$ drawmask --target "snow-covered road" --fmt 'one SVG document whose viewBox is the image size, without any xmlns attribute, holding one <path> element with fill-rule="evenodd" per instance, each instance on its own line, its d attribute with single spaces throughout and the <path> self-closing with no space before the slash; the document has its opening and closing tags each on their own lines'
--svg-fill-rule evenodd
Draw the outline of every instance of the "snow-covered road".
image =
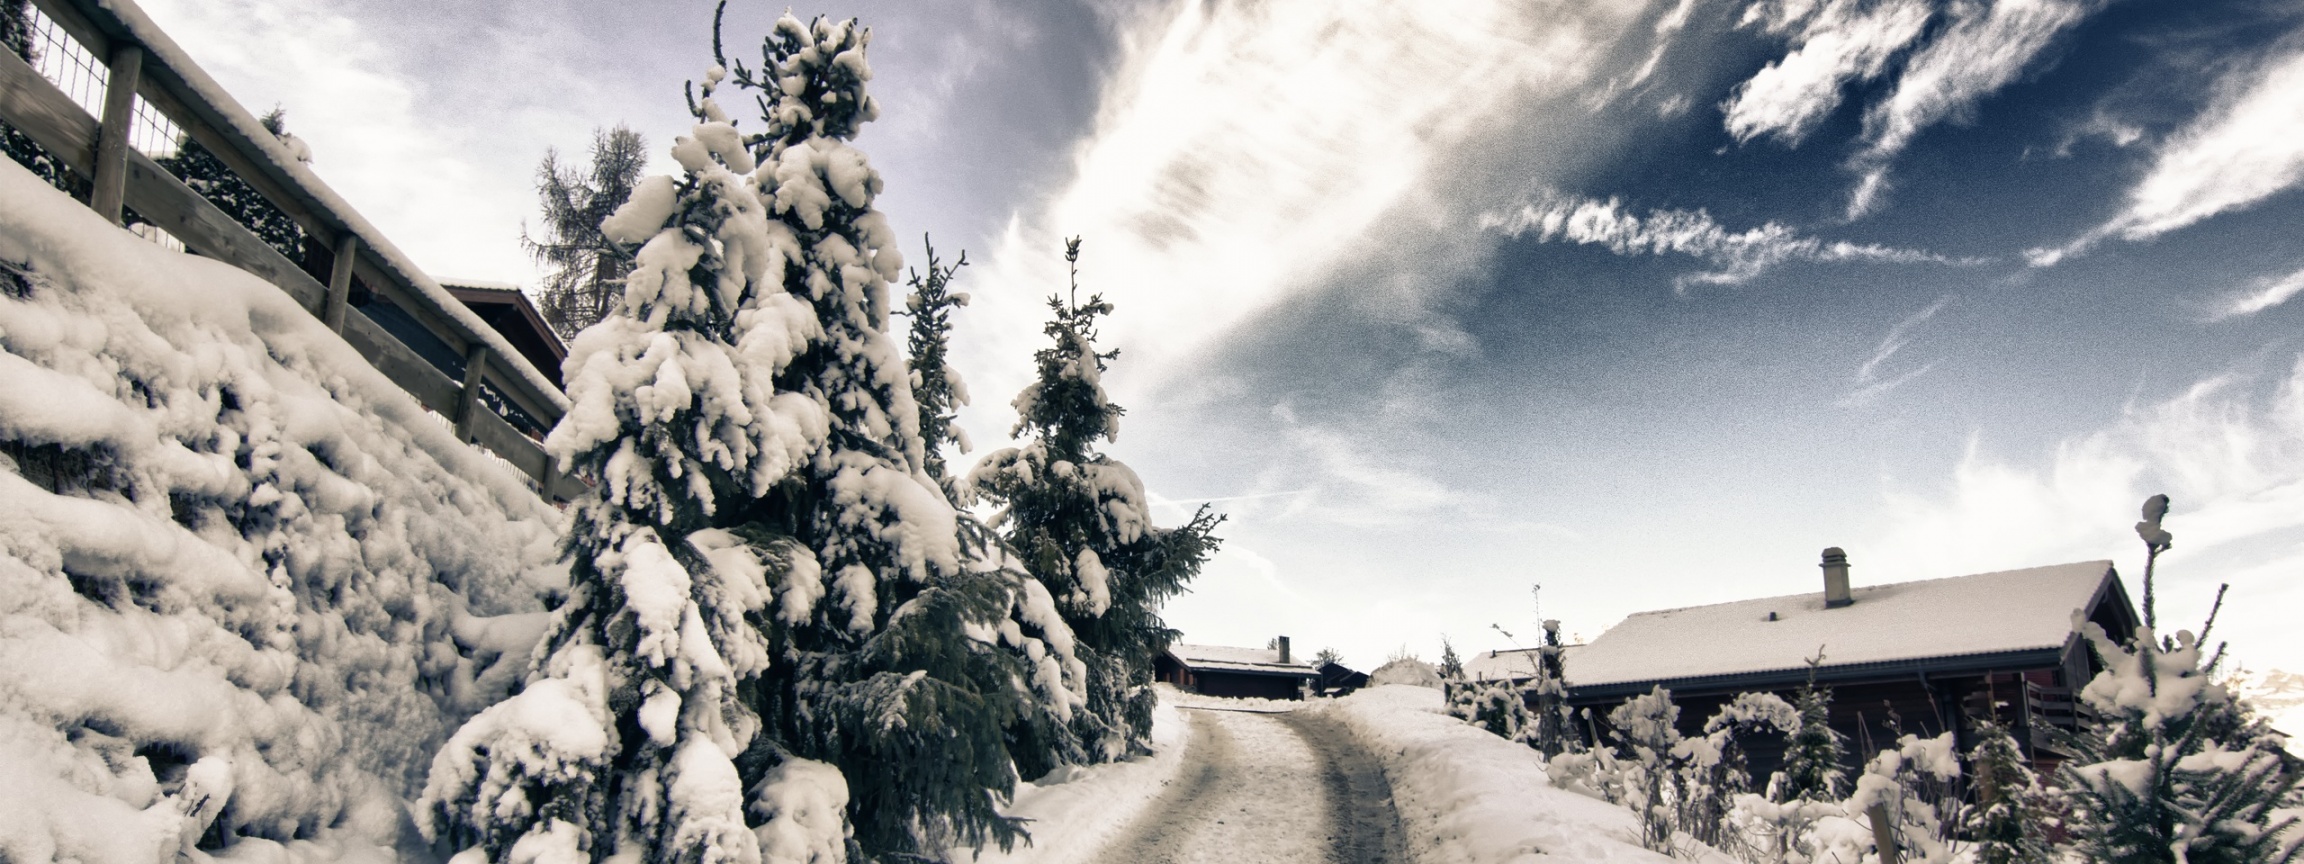
<svg viewBox="0 0 2304 864">
<path fill-rule="evenodd" d="M 1405 861 L 1388 785 L 1377 762 L 1359 748 L 1339 722 L 1320 711 L 1266 711 L 1184 706 L 1190 737 L 1183 765 L 1169 788 L 1129 829 L 1111 843 L 1099 859 L 1130 864 L 1255 864 L 1262 862 L 1338 862 L 1344 864 Z"/>
</svg>

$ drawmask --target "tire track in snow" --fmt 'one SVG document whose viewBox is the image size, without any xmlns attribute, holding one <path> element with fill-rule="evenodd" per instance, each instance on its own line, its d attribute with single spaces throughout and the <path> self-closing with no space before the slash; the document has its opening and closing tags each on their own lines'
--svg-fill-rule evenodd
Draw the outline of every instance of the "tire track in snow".
<svg viewBox="0 0 2304 864">
<path fill-rule="evenodd" d="M 1310 713 L 1259 713 L 1186 707 L 1192 741 L 1185 753 L 1188 762 L 1172 785 L 1131 828 L 1108 847 L 1100 860 L 1136 864 L 1304 864 L 1311 862 L 1362 864 L 1401 860 L 1396 818 L 1380 768 L 1333 719 Z"/>
</svg>

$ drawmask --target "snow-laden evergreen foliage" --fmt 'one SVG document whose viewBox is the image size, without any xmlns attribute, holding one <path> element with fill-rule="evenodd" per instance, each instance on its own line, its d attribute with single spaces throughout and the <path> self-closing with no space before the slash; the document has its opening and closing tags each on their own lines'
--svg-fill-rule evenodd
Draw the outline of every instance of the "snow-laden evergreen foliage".
<svg viewBox="0 0 2304 864">
<path fill-rule="evenodd" d="M 183 180 L 186 185 L 253 233 L 290 262 L 304 262 L 304 232 L 300 226 L 197 140 L 185 135 L 178 139 L 176 154 L 156 160 L 161 167 Z M 259 119 L 263 129 L 277 137 L 287 137 L 283 110 L 276 108 Z"/>
<path fill-rule="evenodd" d="M 993 633 L 971 633 L 979 643 L 996 643 L 1016 656 L 1001 659 L 1029 679 L 1015 684 L 1032 695 L 1007 733 L 1010 756 L 1022 777 L 1036 778 L 1059 765 L 1079 762 L 1083 753 L 1070 724 L 1086 699 L 1086 669 L 1076 654 L 1074 638 L 1044 586 L 1030 575 L 1004 541 L 968 511 L 957 512 L 965 577 L 953 579 L 954 588 L 972 595 L 1007 598 L 995 604 L 1008 611 Z M 926 248 L 928 272 L 910 277 L 912 292 L 907 299 L 909 366 L 926 458 L 922 471 L 955 499 L 965 500 L 970 491 L 949 472 L 943 454 L 947 447 L 964 454 L 969 448 L 966 434 L 956 423 L 957 408 L 967 403 L 967 392 L 960 376 L 947 362 L 952 311 L 967 304 L 970 295 L 950 289 L 953 277 L 966 262 L 965 254 L 949 266 L 942 264 L 931 245 Z"/>
<path fill-rule="evenodd" d="M 1077 269 L 1080 241 L 1068 241 L 1065 255 L 1074 275 L 1070 295 L 1049 298 L 1052 317 L 1043 330 L 1055 343 L 1035 353 L 1038 376 L 1013 402 L 1021 418 L 1013 433 L 1026 443 L 989 454 L 971 473 L 970 483 L 985 499 L 1001 507 L 994 524 L 1054 600 L 1064 623 L 1072 629 L 1087 673 L 1087 711 L 1076 714 L 1073 726 L 1091 761 L 1121 759 L 1148 741 L 1154 697 L 1151 689 L 1153 660 L 1176 635 L 1159 617 L 1161 605 L 1186 587 L 1218 545 L 1212 531 L 1221 520 L 1203 508 L 1178 528 L 1153 526 L 1143 485 L 1133 469 L 1096 451 L 1098 442 L 1117 437 L 1122 409 L 1107 399 L 1099 379 L 1117 352 L 1099 352 L 1095 346 L 1097 319 L 1112 312 L 1112 305 L 1093 293 L 1083 302 L 1078 294 Z"/>
<path fill-rule="evenodd" d="M 542 238 L 532 237 L 523 230 L 521 244 L 537 262 L 550 268 L 540 285 L 539 312 L 563 339 L 571 339 L 583 329 L 607 316 L 623 297 L 622 279 L 631 268 L 630 251 L 604 235 L 600 226 L 633 195 L 646 168 L 646 142 L 640 134 L 620 124 L 608 129 L 595 129 L 588 171 L 563 163 L 555 150 L 549 150 L 536 170 L 537 188 L 544 219 Z"/>
<path fill-rule="evenodd" d="M 2125 639 L 2117 639 L 2093 622 L 2075 620 L 2105 668 L 2078 694 L 2099 716 L 2070 742 L 2079 755 L 2063 764 L 2060 775 L 2071 814 L 2066 822 L 2083 854 L 2097 861 L 2247 864 L 2296 861 L 2304 837 L 2293 814 L 2279 811 L 2293 806 L 2299 775 L 2295 760 L 2284 752 L 2284 738 L 2250 715 L 2214 676 L 2224 651 L 2205 652 L 2205 638 L 2214 623 L 2214 611 L 2199 635 L 2179 630 L 2171 639 L 2157 635 L 2153 582 L 2157 557 L 2172 546 L 2172 535 L 2161 526 L 2170 502 L 2164 494 L 2148 500 L 2136 529 L 2147 548 L 2144 598 L 2145 624 Z"/>
<path fill-rule="evenodd" d="M 1536 674 L 1525 687 L 1531 718 L 1521 737 L 1531 746 L 1550 757 L 1574 748 L 1579 740 L 1573 731 L 1566 690 L 1564 660 L 1565 650 L 1560 634 L 1560 622 L 1554 618 L 1542 621 L 1543 641 L 1536 652 Z"/>
<path fill-rule="evenodd" d="M 2051 814 L 2049 799 L 2016 742 L 2004 726 L 1986 717 L 1977 723 L 1974 734 L 1976 741 L 1970 752 L 1970 785 L 1973 801 L 1962 827 L 1975 844 L 1973 856 L 1977 864 L 2029 864 L 2051 860 L 2053 854 L 2045 836 Z"/>
<path fill-rule="evenodd" d="M 1012 616 L 1020 593 L 969 565 L 953 508 L 927 472 L 910 377 L 888 328 L 888 284 L 903 268 L 891 230 L 872 204 L 882 181 L 848 141 L 877 108 L 865 91 L 869 32 L 854 23 L 785 16 L 764 43 L 760 68 L 715 66 L 690 104 L 699 123 L 671 149 L 685 176 L 646 180 L 601 228 L 608 241 L 639 247 L 618 308 L 579 336 L 569 358 L 571 411 L 546 442 L 554 454 L 598 483 L 576 509 L 569 545 L 577 582 L 527 691 L 475 720 L 437 762 L 427 805 L 435 823 L 500 859 L 548 849 L 596 860 L 623 853 L 649 860 L 883 860 L 961 845 L 1011 844 L 1021 830 L 994 808 L 1015 782 L 1003 735 L 1028 713 L 1036 669 Z M 714 98 L 724 80 L 759 92 L 767 129 L 743 136 Z"/>
</svg>

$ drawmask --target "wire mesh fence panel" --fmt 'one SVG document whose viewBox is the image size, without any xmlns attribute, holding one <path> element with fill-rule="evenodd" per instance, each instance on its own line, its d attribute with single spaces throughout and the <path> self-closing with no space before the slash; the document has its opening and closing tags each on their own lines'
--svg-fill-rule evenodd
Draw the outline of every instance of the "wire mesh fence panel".
<svg viewBox="0 0 2304 864">
<path fill-rule="evenodd" d="M 109 75 L 108 65 L 34 5 L 30 10 L 34 67 L 92 116 L 101 117 Z"/>
</svg>

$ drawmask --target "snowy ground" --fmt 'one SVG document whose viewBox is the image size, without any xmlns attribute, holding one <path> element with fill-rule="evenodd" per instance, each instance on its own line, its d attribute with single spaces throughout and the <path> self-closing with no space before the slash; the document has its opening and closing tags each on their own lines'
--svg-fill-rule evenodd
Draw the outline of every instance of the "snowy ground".
<svg viewBox="0 0 2304 864">
<path fill-rule="evenodd" d="M 986 862 L 1217 862 L 1243 864 L 1258 862 L 1399 861 L 1480 864 L 1507 862 L 1662 862 L 1671 860 L 1639 847 L 1633 816 L 1622 808 L 1549 786 L 1536 753 L 1444 715 L 1439 691 L 1418 687 L 1378 687 L 1339 700 L 1304 703 L 1214 699 L 1164 691 L 1157 757 L 1076 771 L 1064 782 L 1025 787 L 1009 812 L 1033 818 L 1034 847 L 982 856 Z"/>
</svg>

